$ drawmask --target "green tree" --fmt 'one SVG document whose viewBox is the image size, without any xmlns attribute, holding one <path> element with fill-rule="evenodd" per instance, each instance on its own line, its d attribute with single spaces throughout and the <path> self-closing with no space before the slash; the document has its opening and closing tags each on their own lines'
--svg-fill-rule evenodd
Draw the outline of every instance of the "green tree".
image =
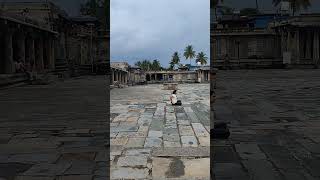
<svg viewBox="0 0 320 180">
<path fill-rule="evenodd" d="M 172 58 L 170 64 L 170 68 L 173 69 L 175 65 L 179 64 L 180 62 L 180 58 L 178 52 L 174 52 L 174 55 L 173 53 Z"/>
<path fill-rule="evenodd" d="M 145 71 L 149 71 L 150 69 L 150 62 L 147 60 L 142 60 L 144 61 L 139 61 L 135 63 L 135 65 Z"/>
<path fill-rule="evenodd" d="M 169 66 L 168 70 L 173 70 L 175 65 L 173 61 L 172 60 L 169 64 Z"/>
<path fill-rule="evenodd" d="M 145 71 L 158 71 L 162 69 L 160 62 L 157 60 L 150 61 L 148 60 L 142 60 L 144 61 L 139 61 L 135 63 L 135 67 L 136 66 L 140 68 Z"/>
<path fill-rule="evenodd" d="M 191 60 L 196 56 L 196 52 L 193 50 L 193 46 L 192 45 L 188 45 L 185 49 L 184 52 L 184 56 L 186 59 L 186 60 L 190 59 L 190 66 L 191 64 Z"/>
<path fill-rule="evenodd" d="M 204 52 L 200 52 L 200 54 L 199 52 L 196 58 L 196 61 L 197 63 L 200 62 L 202 66 L 203 65 L 207 64 L 207 62 L 208 58 Z"/>
<path fill-rule="evenodd" d="M 151 64 L 151 70 L 156 71 L 160 71 L 162 68 L 160 62 L 157 60 L 153 60 L 153 62 L 149 64 Z"/>
<path fill-rule="evenodd" d="M 296 12 L 301 10 L 301 8 L 305 9 L 305 10 L 309 8 L 311 5 L 310 0 L 288 0 L 289 4 L 290 2 L 290 7 L 292 11 L 292 15 L 294 16 Z M 283 0 L 273 0 L 273 2 L 274 6 L 278 6 L 282 1 Z"/>
</svg>

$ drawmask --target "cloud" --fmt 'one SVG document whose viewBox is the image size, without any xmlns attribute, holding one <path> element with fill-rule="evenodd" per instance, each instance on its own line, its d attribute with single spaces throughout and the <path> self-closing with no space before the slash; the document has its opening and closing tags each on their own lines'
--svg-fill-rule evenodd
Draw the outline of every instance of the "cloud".
<svg viewBox="0 0 320 180">
<path fill-rule="evenodd" d="M 125 60 L 132 64 L 136 61 L 142 59 L 159 59 L 163 66 L 167 66 L 174 51 L 179 51 L 182 62 L 186 62 L 182 56 L 184 48 L 189 44 L 193 45 L 196 51 L 204 51 L 209 58 L 210 36 L 210 28 L 209 21 L 210 19 L 209 0 L 149 0 L 111 0 L 111 60 L 116 61 Z"/>
</svg>

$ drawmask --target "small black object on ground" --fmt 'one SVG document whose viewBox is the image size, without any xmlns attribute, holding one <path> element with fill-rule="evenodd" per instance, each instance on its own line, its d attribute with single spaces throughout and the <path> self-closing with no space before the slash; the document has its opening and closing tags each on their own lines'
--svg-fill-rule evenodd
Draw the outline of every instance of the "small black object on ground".
<svg viewBox="0 0 320 180">
<path fill-rule="evenodd" d="M 213 139 L 228 139 L 230 135 L 230 133 L 229 128 L 228 128 L 226 123 L 222 122 L 218 122 L 220 123 L 215 123 L 214 125 L 214 129 L 211 130 L 210 134 L 210 138 Z"/>
</svg>

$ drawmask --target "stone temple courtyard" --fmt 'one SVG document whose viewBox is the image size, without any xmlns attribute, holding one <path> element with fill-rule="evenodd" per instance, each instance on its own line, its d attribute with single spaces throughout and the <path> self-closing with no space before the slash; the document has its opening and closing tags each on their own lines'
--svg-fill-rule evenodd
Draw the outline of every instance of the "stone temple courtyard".
<svg viewBox="0 0 320 180">
<path fill-rule="evenodd" d="M 173 107 L 168 103 L 170 91 L 162 89 L 162 85 L 133 86 L 127 88 L 110 90 L 110 119 L 106 119 L 108 103 L 106 88 L 106 76 L 92 76 L 75 78 L 56 82 L 48 85 L 15 87 L 0 90 L 0 180 L 98 180 L 107 179 L 109 175 L 114 179 L 209 179 L 210 169 L 214 180 L 320 180 L 320 70 L 307 69 L 309 70 L 244 70 L 218 71 L 217 78 L 216 101 L 214 105 L 215 113 L 215 122 L 223 121 L 228 123 L 231 133 L 229 140 L 210 140 L 209 135 L 210 128 L 209 115 L 209 84 L 179 84 L 178 96 L 184 104 L 180 107 Z M 110 156 L 108 148 L 111 139 Z M 210 159 L 210 145 L 213 155 Z"/>
<path fill-rule="evenodd" d="M 183 106 L 171 106 L 169 98 L 172 91 L 168 90 L 163 90 L 163 85 L 157 84 L 155 85 L 137 86 L 121 89 L 115 89 L 111 90 L 111 122 L 110 126 L 111 150 L 111 179 L 210 179 L 210 147 L 209 92 L 209 84 L 179 84 L 177 96 L 182 102 Z"/>
</svg>

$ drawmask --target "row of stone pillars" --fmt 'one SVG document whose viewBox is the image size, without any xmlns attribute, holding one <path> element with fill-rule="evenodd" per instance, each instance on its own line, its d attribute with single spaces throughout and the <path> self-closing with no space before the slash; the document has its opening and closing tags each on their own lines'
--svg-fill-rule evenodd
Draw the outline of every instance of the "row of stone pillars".
<svg viewBox="0 0 320 180">
<path fill-rule="evenodd" d="M 128 82 L 128 72 L 116 69 L 111 69 L 111 84 L 112 84 L 116 81 L 120 83 L 121 84 L 127 84 Z"/>
<path fill-rule="evenodd" d="M 10 74 L 15 73 L 15 69 L 14 62 L 19 61 L 25 64 L 35 65 L 36 71 L 40 72 L 46 69 L 50 69 L 53 70 L 55 66 L 54 55 L 54 39 L 51 33 L 47 32 L 40 31 L 29 31 L 19 28 L 5 31 L 0 33 L 0 39 L 1 47 L 0 54 L 2 59 L 1 64 L 0 74 Z"/>
<path fill-rule="evenodd" d="M 281 36 L 282 44 L 282 50 L 283 52 L 287 51 L 292 53 L 292 57 L 293 63 L 297 63 L 297 64 L 301 63 L 301 60 L 306 59 L 312 59 L 314 64 L 319 64 L 320 54 L 320 31 L 319 29 L 309 30 L 298 29 L 300 28 L 296 29 L 290 29 L 286 32 L 283 31 Z"/>
<path fill-rule="evenodd" d="M 146 77 L 147 81 L 157 81 L 166 80 L 169 78 L 166 78 L 170 75 L 162 74 L 154 73 L 156 74 L 151 73 L 147 73 L 149 74 L 146 74 Z"/>
</svg>

